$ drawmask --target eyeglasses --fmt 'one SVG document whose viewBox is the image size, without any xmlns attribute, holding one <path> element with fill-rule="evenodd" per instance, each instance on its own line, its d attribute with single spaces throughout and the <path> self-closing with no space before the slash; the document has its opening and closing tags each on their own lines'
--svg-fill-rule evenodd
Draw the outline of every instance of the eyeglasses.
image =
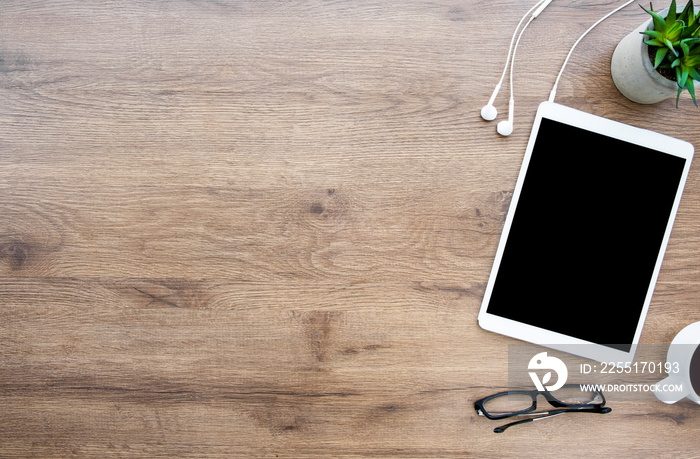
<svg viewBox="0 0 700 459">
<path fill-rule="evenodd" d="M 605 414 L 610 412 L 611 408 L 605 406 L 606 401 L 601 391 L 582 390 L 582 386 L 577 384 L 569 384 L 564 386 L 555 392 L 556 396 L 549 391 L 525 390 L 515 390 L 498 393 L 476 401 L 474 405 L 478 415 L 493 419 L 503 419 L 518 416 L 530 416 L 530 417 L 495 428 L 494 432 L 501 433 L 511 426 L 548 418 L 569 412 L 578 413 L 592 413 Z M 552 407 L 557 408 L 553 410 L 536 412 L 538 395 L 542 395 Z"/>
</svg>

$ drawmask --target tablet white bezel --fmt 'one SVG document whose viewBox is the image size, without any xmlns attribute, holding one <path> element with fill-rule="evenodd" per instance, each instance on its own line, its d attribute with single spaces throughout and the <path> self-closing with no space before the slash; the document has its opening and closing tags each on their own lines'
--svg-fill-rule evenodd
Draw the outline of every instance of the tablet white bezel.
<svg viewBox="0 0 700 459">
<path fill-rule="evenodd" d="M 499 243 L 478 317 L 478 323 L 483 329 L 518 339 L 602 362 L 632 362 L 650 303 L 688 174 L 695 148 L 690 143 L 661 134 L 603 118 L 551 102 L 544 102 L 539 106 Z M 488 313 L 487 309 L 519 199 L 542 118 L 546 118 L 584 129 L 626 142 L 687 159 L 678 188 L 644 303 L 640 316 L 628 320 L 637 320 L 636 330 L 629 352 L 590 342 Z"/>
</svg>

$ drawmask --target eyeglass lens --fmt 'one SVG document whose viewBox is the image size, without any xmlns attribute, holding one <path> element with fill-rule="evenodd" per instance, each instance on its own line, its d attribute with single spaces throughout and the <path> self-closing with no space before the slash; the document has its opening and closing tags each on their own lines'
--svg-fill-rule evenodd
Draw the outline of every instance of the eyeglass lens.
<svg viewBox="0 0 700 459">
<path fill-rule="evenodd" d="M 528 394 L 520 393 L 509 393 L 487 400 L 483 405 L 485 410 L 492 415 L 498 415 L 518 412 L 530 408 L 533 403 L 532 397 Z"/>
<path fill-rule="evenodd" d="M 581 405 L 600 404 L 604 401 L 598 393 L 591 391 L 582 391 L 579 386 L 570 387 L 566 386 L 552 393 L 553 397 L 563 403 L 570 405 Z"/>
</svg>

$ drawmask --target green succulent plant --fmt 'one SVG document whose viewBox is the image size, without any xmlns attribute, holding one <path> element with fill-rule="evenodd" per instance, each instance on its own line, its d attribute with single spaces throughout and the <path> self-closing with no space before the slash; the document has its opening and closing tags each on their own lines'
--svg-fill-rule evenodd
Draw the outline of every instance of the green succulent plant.
<svg viewBox="0 0 700 459">
<path fill-rule="evenodd" d="M 696 13 L 693 0 L 689 1 L 681 13 L 677 14 L 676 1 L 673 0 L 665 18 L 653 10 L 653 6 L 650 2 L 650 10 L 641 8 L 653 18 L 653 28 L 642 33 L 648 37 L 644 42 L 648 45 L 655 48 L 654 69 L 666 69 L 672 74 L 675 70 L 675 80 L 678 85 L 678 91 L 676 101 L 677 107 L 680 95 L 685 88 L 689 93 L 696 107 L 698 106 L 695 93 L 694 81 L 700 81 L 700 12 Z"/>
</svg>

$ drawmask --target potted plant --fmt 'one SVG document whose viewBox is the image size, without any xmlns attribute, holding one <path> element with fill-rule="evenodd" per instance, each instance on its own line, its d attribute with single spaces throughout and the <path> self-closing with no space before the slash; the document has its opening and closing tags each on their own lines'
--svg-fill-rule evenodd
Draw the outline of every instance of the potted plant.
<svg viewBox="0 0 700 459">
<path fill-rule="evenodd" d="M 679 12 L 675 0 L 673 0 L 669 9 L 656 13 L 652 4 L 649 11 L 643 8 L 652 18 L 624 38 L 616 48 L 611 61 L 611 72 L 613 80 L 619 91 L 627 98 L 637 103 L 648 104 L 656 103 L 676 96 L 676 107 L 680 96 L 685 89 L 689 92 L 694 103 L 698 106 L 694 89 L 700 85 L 700 11 L 694 7 L 692 0 Z"/>
</svg>

